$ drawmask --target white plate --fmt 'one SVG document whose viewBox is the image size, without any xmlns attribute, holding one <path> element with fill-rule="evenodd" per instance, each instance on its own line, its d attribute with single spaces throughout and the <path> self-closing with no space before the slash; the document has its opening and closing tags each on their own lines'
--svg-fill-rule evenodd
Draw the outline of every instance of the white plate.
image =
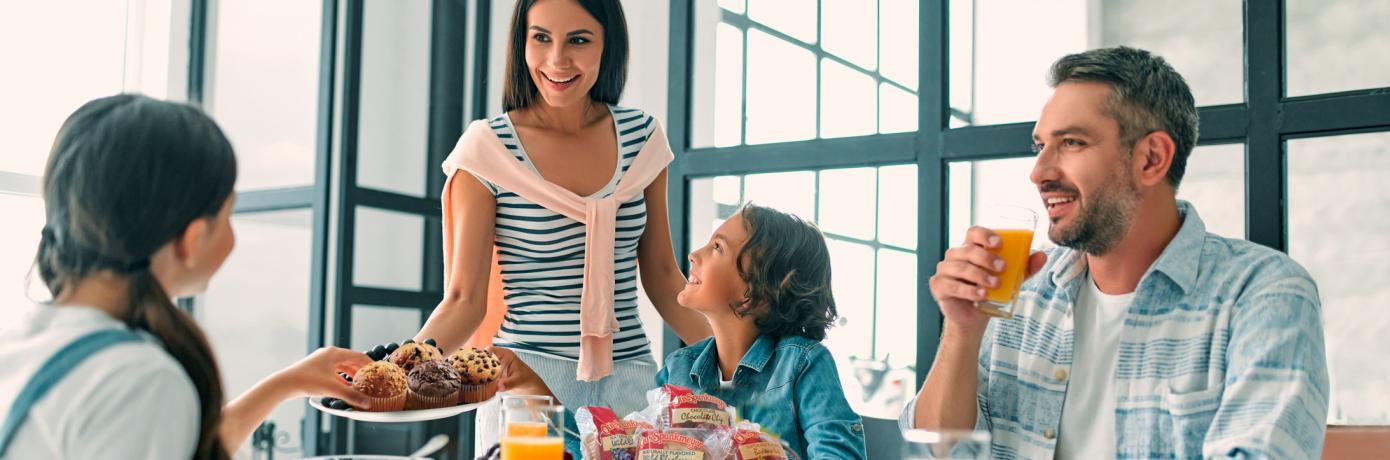
<svg viewBox="0 0 1390 460">
<path fill-rule="evenodd" d="M 473 411 L 492 400 L 491 399 L 478 403 L 466 404 L 442 408 L 418 410 L 406 410 L 390 412 L 376 412 L 332 409 L 321 404 L 321 397 L 308 398 L 311 406 L 322 412 L 337 416 L 359 421 L 386 423 L 400 423 L 426 421 L 446 418 Z"/>
</svg>

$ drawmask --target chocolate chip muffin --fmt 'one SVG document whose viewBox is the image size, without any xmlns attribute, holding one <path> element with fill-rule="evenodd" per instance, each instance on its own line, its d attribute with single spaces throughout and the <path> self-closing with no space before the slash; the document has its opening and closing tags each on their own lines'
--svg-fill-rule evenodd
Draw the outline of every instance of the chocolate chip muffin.
<svg viewBox="0 0 1390 460">
<path fill-rule="evenodd" d="M 497 356 L 487 350 L 469 347 L 458 349 L 448 359 L 449 363 L 458 374 L 462 385 L 462 389 L 460 402 L 465 404 L 485 401 L 492 398 L 496 393 L 502 366 Z"/>
<path fill-rule="evenodd" d="M 395 351 L 390 354 L 388 360 L 399 366 L 407 372 L 411 371 L 419 363 L 441 359 L 442 355 L 438 348 L 428 344 L 413 342 L 409 342 L 399 346 Z"/>
</svg>

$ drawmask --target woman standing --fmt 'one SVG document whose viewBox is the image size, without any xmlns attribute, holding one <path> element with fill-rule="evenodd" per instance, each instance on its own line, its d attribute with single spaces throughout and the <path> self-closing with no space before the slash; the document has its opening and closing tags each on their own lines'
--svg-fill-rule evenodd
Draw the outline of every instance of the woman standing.
<svg viewBox="0 0 1390 460">
<path fill-rule="evenodd" d="M 637 269 L 640 265 L 643 285 L 660 315 L 687 344 L 711 335 L 703 317 L 679 306 L 674 297 L 687 283 L 675 263 L 667 220 L 665 165 L 671 154 L 656 119 L 640 110 L 616 107 L 625 79 L 628 39 L 619 0 L 519 0 L 512 18 L 503 115 L 473 124 L 443 166 L 449 177 L 444 194 L 445 297 L 415 339 L 435 338 L 442 349 L 450 351 L 462 345 L 484 325 L 491 261 L 495 248 L 506 308 L 494 340 L 504 360 L 519 358 L 522 372 L 533 370 L 565 406 L 605 405 L 621 413 L 637 409 L 657 370 L 637 313 Z M 503 390 L 525 378 L 504 377 Z M 494 169 L 484 165 L 498 158 Z"/>
</svg>

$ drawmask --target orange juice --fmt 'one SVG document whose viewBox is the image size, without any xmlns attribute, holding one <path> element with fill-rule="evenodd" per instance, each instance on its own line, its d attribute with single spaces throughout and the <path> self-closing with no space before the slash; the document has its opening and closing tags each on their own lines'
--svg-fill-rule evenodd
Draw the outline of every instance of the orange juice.
<svg viewBox="0 0 1390 460">
<path fill-rule="evenodd" d="M 559 460 L 563 458 L 563 438 L 559 437 L 511 436 L 503 436 L 501 440 L 501 460 Z"/>
<path fill-rule="evenodd" d="M 978 310 L 987 315 L 1008 318 L 1012 316 L 1009 310 L 1023 279 L 1028 263 L 1033 235 L 1033 230 L 1015 229 L 993 229 L 994 233 L 1000 237 L 1001 243 L 999 247 L 990 250 L 1005 261 L 1004 270 L 996 275 L 999 281 L 996 287 L 988 289 L 986 295 L 988 305 L 984 305 Z"/>
<path fill-rule="evenodd" d="M 506 436 L 522 437 L 526 436 L 539 437 L 545 437 L 547 434 L 548 425 L 543 422 L 510 421 L 506 427 Z"/>
</svg>

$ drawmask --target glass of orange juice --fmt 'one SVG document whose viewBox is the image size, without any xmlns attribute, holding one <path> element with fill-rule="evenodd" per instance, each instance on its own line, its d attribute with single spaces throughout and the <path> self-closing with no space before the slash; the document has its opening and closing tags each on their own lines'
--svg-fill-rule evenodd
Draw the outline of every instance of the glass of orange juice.
<svg viewBox="0 0 1390 460">
<path fill-rule="evenodd" d="M 989 250 L 1004 260 L 1005 264 L 1003 271 L 993 274 L 998 277 L 998 285 L 986 290 L 986 301 L 976 302 L 976 308 L 985 315 L 1002 318 L 1012 318 L 1015 302 L 1021 285 L 1024 280 L 1030 254 L 1033 247 L 1033 238 L 1038 219 L 1037 213 L 1027 208 L 1001 205 L 993 207 L 977 221 L 977 225 L 990 229 L 1001 239 L 1001 245 Z"/>
<path fill-rule="evenodd" d="M 541 396 L 507 395 L 502 398 L 501 423 L 503 431 L 500 437 L 501 451 L 501 459 L 506 460 L 522 459 L 557 460 L 563 459 L 564 408 L 549 397 Z"/>
</svg>

